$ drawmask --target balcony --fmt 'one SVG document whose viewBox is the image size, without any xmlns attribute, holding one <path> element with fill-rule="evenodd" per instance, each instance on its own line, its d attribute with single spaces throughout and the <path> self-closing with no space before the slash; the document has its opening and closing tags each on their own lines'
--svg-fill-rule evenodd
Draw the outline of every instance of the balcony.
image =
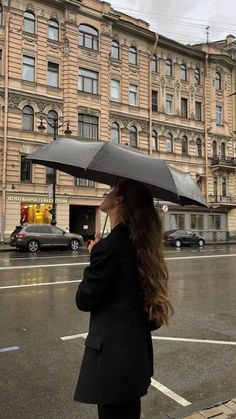
<svg viewBox="0 0 236 419">
<path fill-rule="evenodd" d="M 217 169 L 222 169 L 230 171 L 232 171 L 236 170 L 236 157 L 228 157 L 222 156 L 218 155 L 220 156 L 213 156 L 211 159 L 211 166 L 212 170 Z"/>
<path fill-rule="evenodd" d="M 209 194 L 208 198 L 208 202 L 212 207 L 213 208 L 226 208 L 229 210 L 235 208 L 236 208 L 236 196 L 228 195 L 226 196 Z"/>
</svg>

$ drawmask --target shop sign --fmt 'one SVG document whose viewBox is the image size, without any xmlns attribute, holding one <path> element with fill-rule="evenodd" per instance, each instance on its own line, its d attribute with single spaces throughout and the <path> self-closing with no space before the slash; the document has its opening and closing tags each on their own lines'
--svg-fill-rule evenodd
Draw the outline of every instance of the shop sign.
<svg viewBox="0 0 236 419">
<path fill-rule="evenodd" d="M 52 199 L 46 197 L 30 196 L 24 196 L 12 195 L 8 195 L 7 198 L 8 201 L 15 202 L 19 202 L 38 203 L 52 203 Z M 61 204 L 68 204 L 68 199 L 60 198 L 56 198 L 56 203 Z"/>
</svg>

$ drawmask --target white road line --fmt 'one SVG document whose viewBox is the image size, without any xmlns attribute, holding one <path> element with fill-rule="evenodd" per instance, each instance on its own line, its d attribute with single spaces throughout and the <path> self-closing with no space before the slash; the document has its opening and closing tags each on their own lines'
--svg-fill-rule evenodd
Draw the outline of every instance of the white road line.
<svg viewBox="0 0 236 419">
<path fill-rule="evenodd" d="M 70 255 L 52 256 L 39 256 L 41 257 L 36 256 L 31 258 L 32 257 L 20 257 L 4 258 L 0 258 L 0 261 L 11 262 L 9 261 L 15 260 L 19 261 L 24 260 L 32 261 L 33 260 L 52 259 L 54 259 L 61 258 L 59 259 L 66 258 L 75 258 L 88 257 L 89 255 L 85 253 L 84 255 L 79 254 L 74 255 Z"/>
<path fill-rule="evenodd" d="M 183 406 L 186 406 L 191 405 L 191 402 L 190 402 L 178 395 L 174 392 L 163 385 L 154 379 L 152 377 L 151 382 L 152 386 L 154 387 L 163 393 L 167 396 L 172 399 L 178 403 Z"/>
<path fill-rule="evenodd" d="M 176 257 L 164 258 L 167 260 L 182 260 L 195 259 L 212 258 L 232 257 L 235 257 L 236 255 L 236 254 L 219 254 L 215 255 L 210 255 L 194 256 L 180 257 Z"/>
<path fill-rule="evenodd" d="M 60 339 L 65 341 L 68 340 L 75 339 L 81 337 L 85 339 L 87 337 L 88 333 L 84 333 L 80 334 L 72 335 L 61 337 L 60 338 Z"/>
<path fill-rule="evenodd" d="M 65 284 L 78 283 L 82 281 L 83 280 L 67 280 L 69 281 L 64 281 L 50 282 L 46 282 L 30 284 L 12 285 L 8 286 L 4 286 L 0 287 L 0 290 L 3 289 L 19 288 L 30 287 L 34 287 L 48 285 L 56 285 Z"/>
<path fill-rule="evenodd" d="M 0 348 L 0 353 L 14 351 L 21 349 L 17 346 L 13 346 L 13 347 Z"/>
<path fill-rule="evenodd" d="M 68 263 L 56 264 L 38 265 L 31 265 L 15 266 L 9 267 L 11 266 L 4 267 L 0 267 L 0 270 L 12 270 L 23 269 L 42 268 L 60 267 L 67 266 L 80 266 L 87 265 L 90 263 L 88 262 L 77 262 L 73 263 Z"/>
<path fill-rule="evenodd" d="M 152 336 L 152 339 L 155 340 L 174 341 L 186 342 L 201 343 L 211 344 L 224 345 L 229 345 L 236 346 L 236 342 L 226 341 L 209 340 L 201 339 L 180 338 L 170 337 L 166 337 Z"/>
</svg>

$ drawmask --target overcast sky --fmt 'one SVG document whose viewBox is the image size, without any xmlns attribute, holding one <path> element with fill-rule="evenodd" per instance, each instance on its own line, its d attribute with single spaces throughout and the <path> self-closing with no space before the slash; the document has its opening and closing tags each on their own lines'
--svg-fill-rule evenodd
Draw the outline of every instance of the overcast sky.
<svg viewBox="0 0 236 419">
<path fill-rule="evenodd" d="M 198 43 L 206 41 L 206 27 L 209 26 L 209 41 L 213 41 L 225 38 L 229 34 L 236 36 L 236 0 L 132 0 L 132 2 L 125 0 L 108 0 L 115 9 L 127 14 L 132 15 L 137 18 L 141 18 L 149 22 L 151 29 L 163 35 L 174 39 L 183 43 Z"/>
</svg>

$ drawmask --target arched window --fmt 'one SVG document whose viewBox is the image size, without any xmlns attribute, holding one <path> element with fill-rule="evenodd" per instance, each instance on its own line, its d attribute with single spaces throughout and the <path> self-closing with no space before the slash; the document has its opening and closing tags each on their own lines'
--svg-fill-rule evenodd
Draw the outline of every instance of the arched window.
<svg viewBox="0 0 236 419">
<path fill-rule="evenodd" d="M 216 90 L 221 90 L 221 74 L 218 70 L 218 72 L 216 72 L 215 80 L 215 84 Z"/>
<path fill-rule="evenodd" d="M 173 153 L 173 135 L 170 133 L 168 133 L 166 139 L 166 151 L 170 153 Z"/>
<path fill-rule="evenodd" d="M 215 139 L 212 144 L 212 157 L 215 158 L 217 157 L 217 143 Z"/>
<path fill-rule="evenodd" d="M 224 159 L 226 158 L 226 146 L 224 142 L 222 142 L 221 145 L 221 158 Z"/>
<path fill-rule="evenodd" d="M 131 126 L 130 129 L 130 146 L 133 147 L 137 148 L 137 128 L 135 126 Z"/>
<path fill-rule="evenodd" d="M 186 136 L 183 136 L 182 139 L 181 147 L 182 155 L 188 155 L 188 140 Z"/>
<path fill-rule="evenodd" d="M 137 65 L 137 51 L 136 47 L 130 47 L 129 50 L 129 63 L 135 65 Z"/>
<path fill-rule="evenodd" d="M 23 30 L 28 33 L 35 34 L 35 16 L 33 12 L 29 11 L 25 11 L 24 16 L 23 26 Z"/>
<path fill-rule="evenodd" d="M 200 85 L 201 83 L 201 77 L 200 70 L 199 68 L 195 68 L 195 72 L 194 73 L 195 77 L 195 81 L 196 85 Z"/>
<path fill-rule="evenodd" d="M 158 64 L 157 57 L 155 54 L 152 56 L 151 64 L 151 68 L 152 72 L 157 72 L 158 68 L 156 67 L 158 66 L 157 62 Z"/>
<path fill-rule="evenodd" d="M 152 149 L 153 151 L 157 151 L 158 149 L 158 136 L 156 131 L 154 130 L 152 130 Z"/>
<path fill-rule="evenodd" d="M 199 137 L 196 141 L 196 156 L 198 157 L 202 157 L 202 142 L 200 138 Z"/>
<path fill-rule="evenodd" d="M 94 28 L 90 26 L 83 24 L 81 24 L 79 28 L 79 45 L 85 48 L 91 49 L 94 50 L 98 50 L 98 31 Z"/>
<path fill-rule="evenodd" d="M 114 40 L 112 42 L 111 57 L 115 59 L 119 60 L 120 56 L 120 50 L 118 41 Z"/>
<path fill-rule="evenodd" d="M 3 24 L 3 8 L 1 2 L 0 4 L 0 26 L 4 25 Z"/>
<path fill-rule="evenodd" d="M 172 76 L 172 63 L 171 59 L 167 59 L 165 63 L 165 75 L 168 76 Z"/>
<path fill-rule="evenodd" d="M 113 122 L 111 128 L 111 141 L 114 143 L 118 144 L 120 140 L 120 134 L 119 125 L 117 123 Z"/>
<path fill-rule="evenodd" d="M 53 19 L 52 19 L 48 21 L 48 39 L 56 41 L 59 41 L 59 25 L 57 21 Z"/>
<path fill-rule="evenodd" d="M 54 126 L 57 127 L 58 121 L 58 115 L 56 111 L 52 110 L 53 111 L 49 111 L 48 115 L 48 119 L 47 130 L 48 134 L 54 134 Z M 57 135 L 58 131 L 56 128 L 56 133 Z"/>
<path fill-rule="evenodd" d="M 180 69 L 180 79 L 184 81 L 188 80 L 187 79 L 187 71 L 186 66 L 185 64 L 181 64 Z"/>
<path fill-rule="evenodd" d="M 34 130 L 34 111 L 32 107 L 30 106 L 25 106 L 23 109 L 23 117 L 22 126 L 23 130 L 32 131 Z"/>
</svg>

